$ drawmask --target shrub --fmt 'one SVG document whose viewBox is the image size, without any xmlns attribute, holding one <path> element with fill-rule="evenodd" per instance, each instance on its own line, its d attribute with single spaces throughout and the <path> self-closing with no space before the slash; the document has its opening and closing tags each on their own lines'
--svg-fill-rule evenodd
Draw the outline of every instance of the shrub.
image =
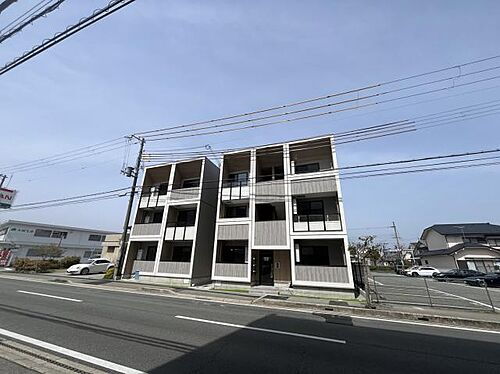
<svg viewBox="0 0 500 374">
<path fill-rule="evenodd" d="M 76 256 L 72 256 L 68 257 L 65 257 L 59 260 L 59 267 L 63 269 L 66 269 L 73 265 L 80 263 L 80 258 Z"/>
<path fill-rule="evenodd" d="M 44 260 L 33 260 L 25 258 L 19 258 L 14 261 L 13 266 L 16 272 L 47 272 L 59 266 L 56 260 L 57 266 L 54 261 Z"/>
</svg>

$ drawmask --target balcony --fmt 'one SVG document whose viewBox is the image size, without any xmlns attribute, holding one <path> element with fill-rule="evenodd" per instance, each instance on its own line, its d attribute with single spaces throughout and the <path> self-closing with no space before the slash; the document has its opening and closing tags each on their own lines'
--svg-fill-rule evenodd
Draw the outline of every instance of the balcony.
<svg viewBox="0 0 500 374">
<path fill-rule="evenodd" d="M 158 273 L 174 275 L 173 274 L 185 275 L 189 275 L 190 271 L 190 262 L 163 261 L 162 260 L 159 264 L 158 269 Z"/>
<path fill-rule="evenodd" d="M 132 231 L 131 236 L 149 236 L 160 235 L 161 231 L 161 223 L 142 223 L 138 224 L 134 224 Z"/>
<path fill-rule="evenodd" d="M 214 276 L 218 277 L 239 278 L 246 278 L 248 273 L 248 265 L 244 263 L 243 264 L 235 263 L 215 263 Z"/>
<path fill-rule="evenodd" d="M 314 214 L 294 215 L 293 228 L 294 232 L 307 232 L 330 231 L 342 231 L 342 226 L 340 218 L 340 214 L 335 213 L 333 214 Z"/>
<path fill-rule="evenodd" d="M 244 199 L 248 199 L 250 195 L 250 192 L 248 184 L 248 180 L 241 180 L 237 181 L 231 180 L 224 180 L 222 186 L 222 192 L 221 197 L 222 201 L 239 200 Z"/>
<path fill-rule="evenodd" d="M 346 266 L 316 266 L 296 265 L 295 270 L 295 278 L 297 282 L 306 282 L 329 283 L 349 283 L 349 279 L 348 270 Z"/>
<path fill-rule="evenodd" d="M 139 208 L 152 208 L 156 207 L 165 206 L 166 202 L 166 194 L 157 191 L 155 192 L 151 192 L 143 193 L 140 198 L 139 204 Z"/>
<path fill-rule="evenodd" d="M 170 201 L 175 201 L 188 200 L 199 199 L 200 192 L 200 188 L 199 186 L 197 187 L 182 188 L 172 189 L 170 196 Z"/>
<path fill-rule="evenodd" d="M 182 223 L 178 223 L 174 222 L 175 223 L 167 223 L 166 233 L 165 240 L 183 240 L 181 241 L 189 240 L 193 240 L 195 235 L 195 225 L 188 226 Z"/>
<path fill-rule="evenodd" d="M 277 201 L 282 201 L 285 197 L 285 184 L 284 180 L 275 180 L 271 181 L 263 181 L 255 183 L 255 194 L 257 203 Z"/>
<path fill-rule="evenodd" d="M 132 273 L 138 271 L 142 273 L 153 273 L 154 269 L 155 261 L 137 260 L 133 261 Z"/>
<path fill-rule="evenodd" d="M 275 220 L 271 221 L 255 221 L 255 230 L 254 245 L 259 246 L 287 246 L 286 224 L 286 220 Z"/>
</svg>

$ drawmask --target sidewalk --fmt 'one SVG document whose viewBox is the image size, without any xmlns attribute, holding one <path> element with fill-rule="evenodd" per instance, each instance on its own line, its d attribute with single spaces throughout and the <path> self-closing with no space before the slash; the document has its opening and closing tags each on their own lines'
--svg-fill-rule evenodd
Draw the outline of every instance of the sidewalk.
<svg viewBox="0 0 500 374">
<path fill-rule="evenodd" d="M 243 292 L 216 290 L 199 287 L 179 288 L 154 284 L 150 284 L 128 280 L 124 281 L 115 281 L 96 278 L 86 278 L 54 273 L 42 274 L 23 274 L 1 271 L 0 276 L 5 276 L 11 278 L 22 278 L 37 281 L 64 283 L 72 286 L 91 287 L 120 291 L 162 295 L 162 296 L 214 302 L 230 303 L 242 305 L 297 310 L 323 316 L 347 316 L 423 322 L 465 327 L 500 330 L 500 313 L 486 312 L 474 312 L 457 309 L 448 309 L 399 305 L 375 304 L 375 309 L 366 308 L 363 302 L 296 296 L 267 295 L 256 296 Z"/>
</svg>

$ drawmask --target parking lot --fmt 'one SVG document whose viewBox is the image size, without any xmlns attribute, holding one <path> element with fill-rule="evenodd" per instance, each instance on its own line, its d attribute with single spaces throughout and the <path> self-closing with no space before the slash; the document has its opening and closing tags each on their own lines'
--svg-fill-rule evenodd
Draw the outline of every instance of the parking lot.
<svg viewBox="0 0 500 374">
<path fill-rule="evenodd" d="M 372 273 L 370 277 L 370 284 L 372 295 L 372 301 L 380 303 L 405 304 L 419 306 L 427 306 L 453 308 L 472 310 L 489 311 L 493 311 L 494 306 L 497 312 L 500 311 L 500 288 L 493 288 L 475 287 L 466 285 L 462 282 L 439 282 L 435 279 L 418 277 L 419 278 L 410 277 L 389 273 Z"/>
</svg>

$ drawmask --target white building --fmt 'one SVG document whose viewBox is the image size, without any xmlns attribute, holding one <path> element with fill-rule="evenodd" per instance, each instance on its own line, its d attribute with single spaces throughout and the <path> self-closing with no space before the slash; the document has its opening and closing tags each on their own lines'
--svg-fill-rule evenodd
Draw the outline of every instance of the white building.
<svg viewBox="0 0 500 374">
<path fill-rule="evenodd" d="M 442 271 L 453 269 L 467 269 L 476 270 L 484 272 L 492 272 L 500 269 L 500 225 L 495 225 L 488 223 L 467 223 L 465 224 L 436 224 L 425 229 L 422 234 L 415 250 L 415 257 L 418 258 L 422 265 L 430 265 Z"/>
<path fill-rule="evenodd" d="M 98 230 L 47 224 L 12 220 L 8 220 L 0 225 L 0 250 L 6 249 L 11 251 L 11 259 L 28 257 L 28 258 L 40 259 L 41 247 L 49 245 L 55 245 L 63 249 L 63 257 L 72 256 L 76 256 L 83 259 L 100 255 L 102 242 L 107 234 L 111 234 L 113 232 Z"/>
<path fill-rule="evenodd" d="M 220 172 L 219 197 L 217 207 L 217 220 L 213 255 L 212 278 L 216 285 L 224 286 L 227 282 L 251 286 L 265 285 L 269 286 L 292 287 L 296 290 L 306 287 L 353 292 L 354 288 L 341 190 L 337 170 L 337 163 L 333 135 L 257 147 L 224 154 Z"/>
<path fill-rule="evenodd" d="M 209 282 L 210 278 L 214 233 L 219 168 L 206 158 L 191 160 L 145 168 L 142 185 L 142 194 L 139 200 L 128 244 L 122 272 L 126 278 L 138 272 L 141 280 L 170 284 L 189 285 Z"/>
</svg>

